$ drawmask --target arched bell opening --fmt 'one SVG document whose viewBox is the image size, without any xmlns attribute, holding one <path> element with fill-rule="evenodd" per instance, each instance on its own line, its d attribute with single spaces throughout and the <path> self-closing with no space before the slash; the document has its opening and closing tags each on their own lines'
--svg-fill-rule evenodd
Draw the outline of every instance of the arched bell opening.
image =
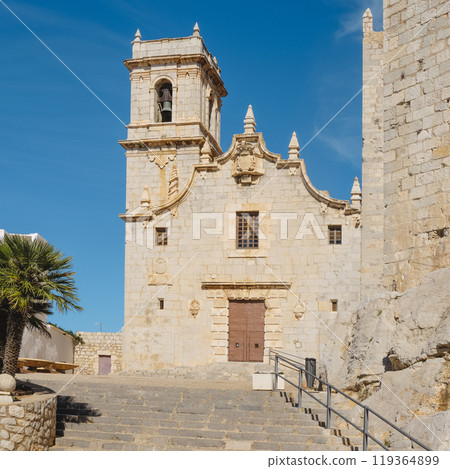
<svg viewBox="0 0 450 469">
<path fill-rule="evenodd" d="M 172 99 L 173 101 L 172 84 L 168 81 L 162 81 L 157 84 L 156 89 L 156 118 L 156 122 L 172 122 Z"/>
</svg>

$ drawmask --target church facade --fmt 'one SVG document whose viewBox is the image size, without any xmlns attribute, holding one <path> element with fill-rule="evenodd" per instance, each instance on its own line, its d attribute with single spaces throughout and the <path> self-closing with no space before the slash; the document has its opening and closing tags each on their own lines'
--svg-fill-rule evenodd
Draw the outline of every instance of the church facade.
<svg viewBox="0 0 450 469">
<path fill-rule="evenodd" d="M 126 227 L 125 273 L 125 326 L 123 330 L 123 370 L 131 372 L 175 366 L 237 361 L 248 362 L 267 361 L 269 348 L 277 348 L 300 356 L 320 358 L 322 348 L 333 332 L 344 339 L 352 311 L 362 301 L 384 289 L 401 292 L 418 285 L 428 272 L 450 266 L 450 136 L 449 97 L 450 83 L 448 39 L 449 7 L 447 0 L 384 0 L 384 31 L 374 31 L 370 9 L 363 15 L 363 108 L 362 189 L 356 178 L 348 201 L 335 199 L 310 184 L 295 132 L 283 156 L 270 152 L 257 128 L 251 105 L 246 112 L 243 128 L 238 125 L 229 150 L 220 148 L 221 101 L 227 94 L 217 61 L 208 51 L 196 25 L 191 37 L 143 41 L 138 30 L 133 43 L 133 57 L 125 62 L 131 77 L 131 119 L 126 140 L 121 141 L 127 156 L 126 212 L 121 215 Z"/>
<path fill-rule="evenodd" d="M 123 333 L 123 369 L 130 372 L 168 367 L 232 361 L 251 362 L 267 361 L 270 347 L 305 356 L 319 358 L 321 345 L 326 339 L 327 327 L 333 323 L 337 311 L 351 311 L 361 300 L 361 190 L 357 178 L 349 191 L 350 201 L 333 199 L 326 191 L 318 191 L 309 181 L 295 131 L 283 155 L 273 153 L 266 147 L 262 133 L 258 132 L 251 105 L 247 110 L 243 125 L 233 137 L 231 147 L 224 152 L 220 145 L 220 116 L 222 99 L 227 95 L 217 61 L 207 49 L 197 27 L 191 37 L 143 41 L 138 30 L 133 44 L 133 57 L 125 62 L 131 77 L 131 119 L 126 140 L 120 141 L 127 155 L 127 211 L 121 216 L 126 225 L 125 280 L 125 317 Z"/>
</svg>

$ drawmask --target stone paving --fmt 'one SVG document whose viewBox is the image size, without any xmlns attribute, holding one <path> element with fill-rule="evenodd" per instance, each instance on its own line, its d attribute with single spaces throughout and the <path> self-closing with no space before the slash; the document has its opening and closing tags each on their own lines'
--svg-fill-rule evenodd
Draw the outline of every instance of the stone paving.
<svg viewBox="0 0 450 469">
<path fill-rule="evenodd" d="M 32 381 L 49 387 L 58 393 L 57 426 L 57 436 L 53 450 L 257 450 L 285 450 L 294 451 L 317 450 L 357 450 L 362 437 L 343 437 L 338 430 L 323 429 L 324 411 L 305 401 L 307 407 L 299 410 L 286 392 L 255 391 L 251 389 L 250 378 L 238 378 L 238 373 L 232 373 L 230 377 L 217 376 L 208 380 L 198 380 L 178 376 L 164 376 L 160 373 L 152 377 L 99 376 L 78 376 L 70 382 L 74 375 L 26 375 Z"/>
</svg>

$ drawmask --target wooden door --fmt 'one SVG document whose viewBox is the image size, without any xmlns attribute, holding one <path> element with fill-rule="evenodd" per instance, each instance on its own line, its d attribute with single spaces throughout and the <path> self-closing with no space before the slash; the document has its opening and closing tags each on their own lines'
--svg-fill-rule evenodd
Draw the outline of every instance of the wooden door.
<svg viewBox="0 0 450 469">
<path fill-rule="evenodd" d="M 264 355 L 264 327 L 265 307 L 263 301 L 229 301 L 229 361 L 254 362 L 262 362 Z"/>
<path fill-rule="evenodd" d="M 100 355 L 99 358 L 99 375 L 109 375 L 111 371 L 111 356 L 107 355 Z"/>
</svg>

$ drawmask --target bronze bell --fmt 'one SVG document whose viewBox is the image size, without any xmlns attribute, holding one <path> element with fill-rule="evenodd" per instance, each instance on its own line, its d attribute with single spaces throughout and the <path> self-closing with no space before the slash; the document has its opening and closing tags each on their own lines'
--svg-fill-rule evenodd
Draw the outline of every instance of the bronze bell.
<svg viewBox="0 0 450 469">
<path fill-rule="evenodd" d="M 162 104 L 161 112 L 171 112 L 172 110 L 172 103 L 169 101 L 164 101 Z"/>
</svg>

